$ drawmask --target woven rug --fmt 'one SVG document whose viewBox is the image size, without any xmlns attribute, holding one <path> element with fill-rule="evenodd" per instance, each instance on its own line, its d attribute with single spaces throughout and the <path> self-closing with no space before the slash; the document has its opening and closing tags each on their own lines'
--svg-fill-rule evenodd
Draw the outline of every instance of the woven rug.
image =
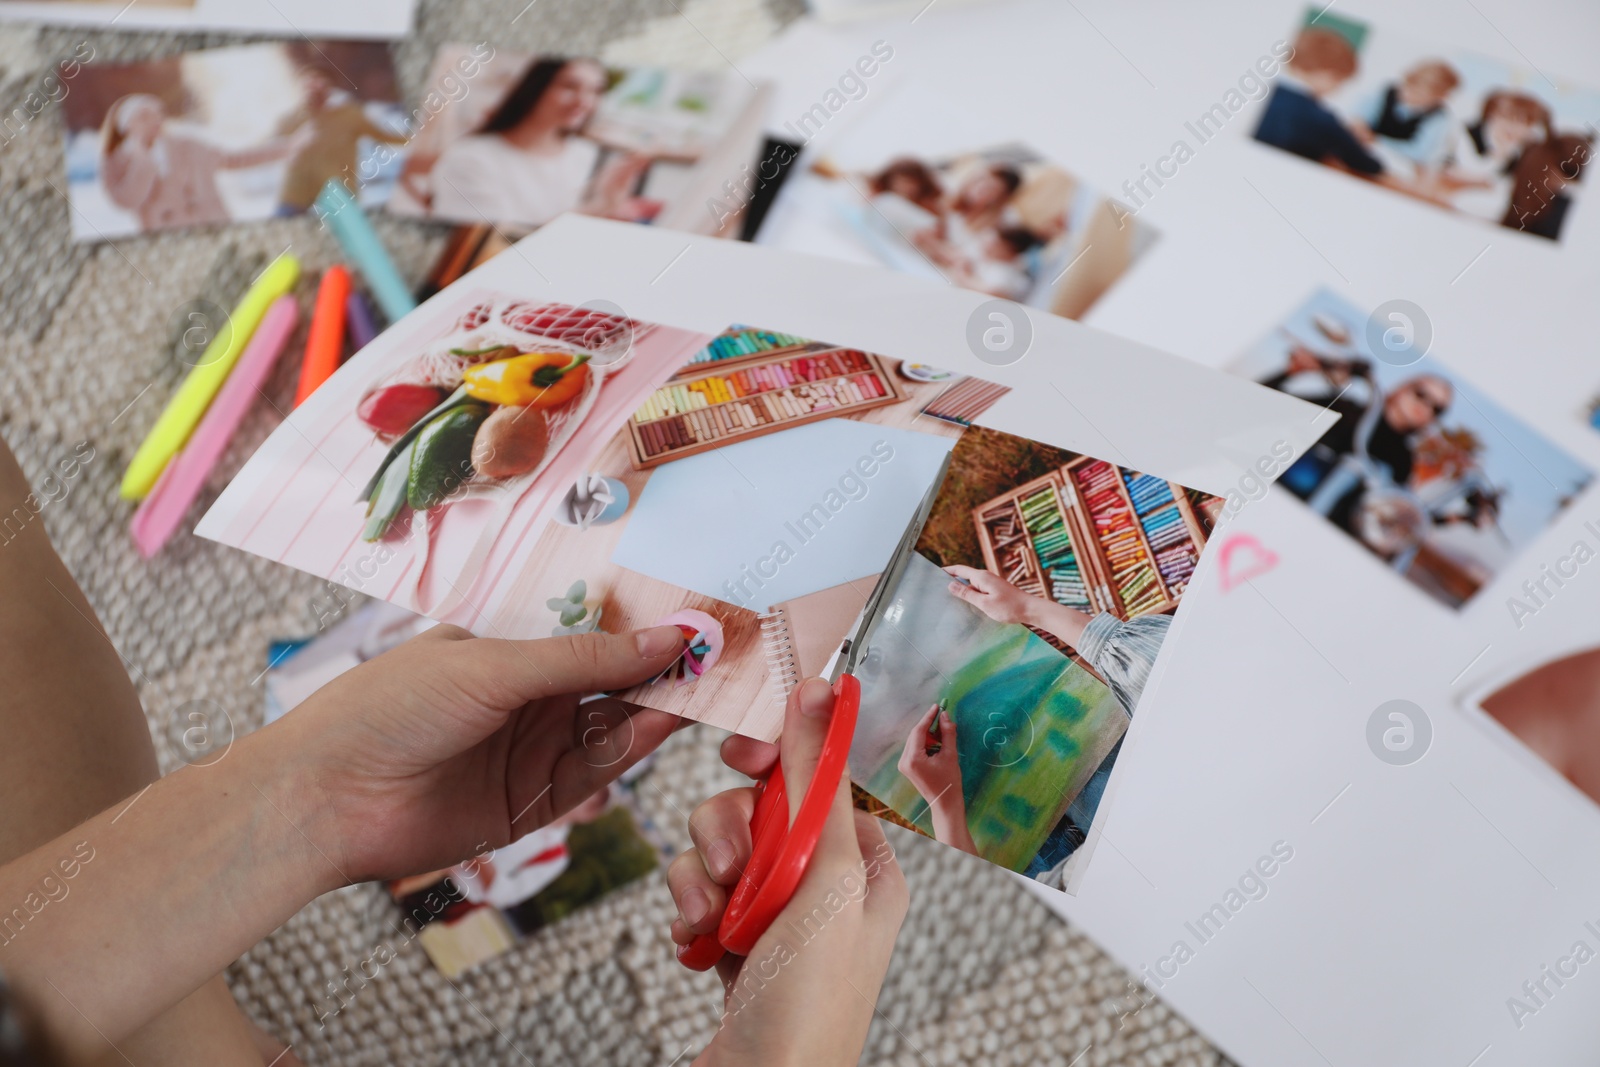
<svg viewBox="0 0 1600 1067">
<path fill-rule="evenodd" d="M 45 505 L 41 517 L 138 683 L 164 769 L 178 767 L 185 704 L 215 700 L 243 730 L 261 723 L 261 674 L 269 639 L 314 632 L 320 582 L 283 566 L 180 534 L 153 563 L 140 561 L 125 531 L 131 509 L 116 496 L 121 469 L 185 369 L 173 355 L 173 318 L 195 297 L 226 304 L 267 258 L 292 245 L 308 269 L 299 294 L 307 307 L 316 275 L 338 256 L 330 236 L 304 218 L 155 236 L 90 247 L 70 245 L 59 117 L 51 107 L 0 148 L 0 430 L 32 477 L 86 440 L 96 454 L 64 498 Z M 716 979 L 677 967 L 666 931 L 674 910 L 660 874 L 614 894 L 454 983 L 444 980 L 412 943 L 336 1016 L 317 1023 L 328 985 L 394 937 L 394 906 L 376 885 L 353 886 L 315 901 L 231 967 L 227 978 L 246 1012 L 311 1064 L 685 1064 L 715 1033 L 721 998 Z M 1126 972 L 1002 873 L 949 849 L 889 828 L 911 887 L 912 903 L 862 1063 L 876 1064 L 1210 1065 L 1226 1062 L 1160 1001 L 1138 1010 Z M 715 67 L 749 52 L 799 13 L 799 0 L 541 0 L 513 22 L 527 0 L 422 0 L 415 34 L 394 48 L 403 86 L 414 100 L 433 50 L 440 42 L 491 40 L 499 47 L 597 54 L 612 62 Z M 116 34 L 0 26 L 0 112 L 18 106 L 56 61 L 87 39 L 101 61 L 146 58 L 237 39 L 216 35 Z M 718 732 L 700 727 L 674 736 L 639 792 L 650 815 L 681 849 L 685 816 L 701 799 L 738 781 L 717 759 Z M 379 216 L 377 227 L 411 281 L 419 278 L 442 244 L 444 228 Z M 280 418 L 264 403 L 253 412 L 189 520 L 196 518 Z M 282 409 L 293 395 L 294 360 L 285 360 L 269 389 Z"/>
</svg>

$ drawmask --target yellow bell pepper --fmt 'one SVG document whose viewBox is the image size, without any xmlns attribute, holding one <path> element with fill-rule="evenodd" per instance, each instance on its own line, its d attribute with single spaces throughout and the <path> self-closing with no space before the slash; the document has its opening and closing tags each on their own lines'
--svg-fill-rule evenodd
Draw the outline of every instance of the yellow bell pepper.
<svg viewBox="0 0 1600 1067">
<path fill-rule="evenodd" d="M 464 372 L 462 387 L 469 396 L 493 404 L 550 410 L 580 395 L 589 377 L 588 354 L 574 356 L 567 353 L 547 352 L 531 352 L 467 368 Z"/>
</svg>

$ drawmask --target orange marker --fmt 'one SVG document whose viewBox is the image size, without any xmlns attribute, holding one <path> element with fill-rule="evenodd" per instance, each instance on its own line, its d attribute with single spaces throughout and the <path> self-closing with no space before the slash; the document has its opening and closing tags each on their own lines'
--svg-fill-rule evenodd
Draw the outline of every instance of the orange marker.
<svg viewBox="0 0 1600 1067">
<path fill-rule="evenodd" d="M 338 369 L 345 329 L 346 305 L 351 285 L 349 273 L 343 266 L 336 265 L 327 269 L 320 282 L 310 326 L 294 403 L 296 408 Z"/>
</svg>

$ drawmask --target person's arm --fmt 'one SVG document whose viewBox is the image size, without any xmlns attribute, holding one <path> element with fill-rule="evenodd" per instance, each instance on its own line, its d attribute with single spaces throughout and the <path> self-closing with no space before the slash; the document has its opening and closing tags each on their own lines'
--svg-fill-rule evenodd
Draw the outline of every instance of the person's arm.
<svg viewBox="0 0 1600 1067">
<path fill-rule="evenodd" d="M 1363 146 L 1354 133 L 1332 111 L 1326 111 L 1318 125 L 1324 149 L 1324 156 L 1333 158 L 1355 173 L 1375 180 L 1386 173 L 1383 164 Z"/>
<path fill-rule="evenodd" d="M 294 134 L 274 138 L 252 147 L 234 150 L 215 150 L 217 165 L 220 169 L 243 169 L 278 161 L 295 153 L 309 141 L 314 132 L 308 125 Z"/>
<path fill-rule="evenodd" d="M 841 781 L 819 843 L 793 898 L 746 957 L 723 956 L 716 964 L 725 992 L 722 1024 L 709 1047 L 694 1062 L 697 1067 L 756 1064 L 773 1067 L 844 1067 L 858 1062 L 908 901 L 906 884 L 878 819 L 851 808 L 849 781 Z M 752 856 L 750 821 L 756 797 L 749 787 L 722 792 L 698 807 L 688 821 L 694 847 L 672 862 L 667 881 L 679 913 L 669 933 L 681 953 L 696 936 L 716 931 L 730 894 Z M 812 678 L 790 695 L 780 747 L 734 735 L 723 744 L 724 761 L 752 778 L 766 775 L 781 758 L 792 817 L 813 778 L 832 711 L 832 695 L 826 682 Z"/>
<path fill-rule="evenodd" d="M 1026 625 L 1050 634 L 1076 649 L 1082 634 L 1091 617 L 1087 614 L 1049 599 L 1024 593 L 1006 580 L 988 571 L 961 565 L 951 565 L 944 569 L 959 581 L 951 582 L 949 592 L 972 605 L 997 622 Z"/>
<path fill-rule="evenodd" d="M 22 858 L 0 867 L 0 900 L 25 911 L 0 914 L 0 964 L 9 986 L 60 1049 L 79 1058 L 108 1054 L 121 1038 L 201 985 L 313 898 L 338 886 L 443 868 L 547 824 L 611 781 L 658 745 L 682 721 L 666 713 L 602 700 L 579 705 L 579 694 L 621 689 L 656 676 L 683 652 L 677 627 L 534 641 L 480 640 L 455 627 L 441 626 L 339 677 L 281 721 L 238 741 L 215 763 L 180 770 Z"/>
<path fill-rule="evenodd" d="M 102 173 L 102 181 L 108 196 L 117 206 L 135 212 L 150 196 L 159 177 L 159 170 L 149 150 L 129 147 L 125 145 L 104 158 Z"/>
<path fill-rule="evenodd" d="M 654 162 L 652 157 L 644 153 L 628 152 L 611 156 L 602 165 L 592 182 L 590 190 L 576 210 L 580 213 L 600 217 L 634 221 L 629 206 L 633 198 L 635 189 Z"/>
<path fill-rule="evenodd" d="M 409 136 L 386 127 L 374 121 L 366 112 L 364 108 L 359 108 L 360 116 L 357 128 L 357 132 L 378 142 L 393 145 L 400 145 L 409 142 Z"/>
<path fill-rule="evenodd" d="M 980 854 L 968 826 L 954 719 L 936 703 L 914 723 L 906 739 L 897 768 L 927 801 L 935 839 L 973 855 Z M 930 740 L 934 721 L 939 723 L 939 738 L 936 743 Z"/>
</svg>

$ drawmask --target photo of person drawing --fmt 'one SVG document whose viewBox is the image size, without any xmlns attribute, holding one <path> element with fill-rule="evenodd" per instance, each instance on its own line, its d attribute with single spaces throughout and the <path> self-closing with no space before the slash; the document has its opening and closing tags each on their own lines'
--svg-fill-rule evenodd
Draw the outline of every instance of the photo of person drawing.
<svg viewBox="0 0 1600 1067">
<path fill-rule="evenodd" d="M 1397 366 L 1375 357 L 1357 326 L 1368 316 L 1333 294 L 1320 291 L 1238 364 L 1238 371 L 1266 386 L 1304 398 L 1341 415 L 1340 421 L 1282 475 L 1279 483 L 1397 572 L 1446 605 L 1461 606 L 1510 561 L 1516 549 L 1534 539 L 1592 478 L 1592 472 L 1427 355 L 1415 365 Z"/>
<path fill-rule="evenodd" d="M 841 163 L 857 154 L 847 149 L 813 164 L 811 182 L 797 184 L 793 196 L 800 201 L 822 198 L 832 202 L 827 210 L 853 230 L 879 258 L 899 270 L 942 278 L 959 286 L 1075 318 L 1083 315 L 1155 240 L 1154 232 L 1065 170 L 1022 145 L 1007 145 L 938 159 L 908 152 L 865 167 Z"/>
<path fill-rule="evenodd" d="M 467 46 L 441 46 L 429 80 L 442 104 L 420 131 L 401 178 L 401 192 L 389 206 L 398 213 L 529 231 L 568 211 L 631 222 L 653 222 L 667 205 L 668 193 L 725 136 L 749 105 L 753 90 L 741 80 L 648 68 L 610 69 L 594 58 L 496 52 L 484 61 L 468 90 L 455 75 Z"/>
<path fill-rule="evenodd" d="M 1171 615 L 1149 615 L 1125 621 L 1106 611 L 1092 615 L 1020 589 L 991 572 L 958 564 L 944 568 L 954 578 L 949 591 L 997 622 L 1020 625 L 1049 634 L 1074 651 L 1106 684 L 1131 719 L 1171 623 Z M 955 723 L 946 710 L 934 704 L 908 734 L 898 767 L 928 803 L 935 838 L 976 856 L 978 849 L 968 828 Z M 1068 860 L 1084 839 L 1099 806 L 1121 747 L 1120 738 L 1067 810 L 1028 871 L 1042 882 L 1061 889 Z"/>
<path fill-rule="evenodd" d="M 935 839 L 1058 888 L 1070 888 L 1133 716 L 1210 529 L 1216 498 L 1081 454 L 974 426 L 959 441 L 908 564 L 861 659 L 862 718 L 851 754 L 851 770 L 871 800 Z"/>
<path fill-rule="evenodd" d="M 1483 56 L 1423 51 L 1363 23 L 1324 12 L 1311 12 L 1293 42 L 1293 52 L 1272 91 L 1254 135 L 1258 141 L 1444 208 L 1536 236 L 1557 240 L 1593 149 L 1592 115 L 1600 98 L 1595 91 L 1561 86 Z"/>
<path fill-rule="evenodd" d="M 405 145 L 397 85 L 385 45 L 344 42 L 297 42 L 202 50 L 128 65 L 90 64 L 81 68 L 72 93 L 62 99 L 68 180 L 75 239 L 88 240 L 305 213 L 329 178 L 342 178 L 368 205 L 386 198 Z M 373 164 L 379 148 L 393 158 L 393 166 Z"/>
</svg>

